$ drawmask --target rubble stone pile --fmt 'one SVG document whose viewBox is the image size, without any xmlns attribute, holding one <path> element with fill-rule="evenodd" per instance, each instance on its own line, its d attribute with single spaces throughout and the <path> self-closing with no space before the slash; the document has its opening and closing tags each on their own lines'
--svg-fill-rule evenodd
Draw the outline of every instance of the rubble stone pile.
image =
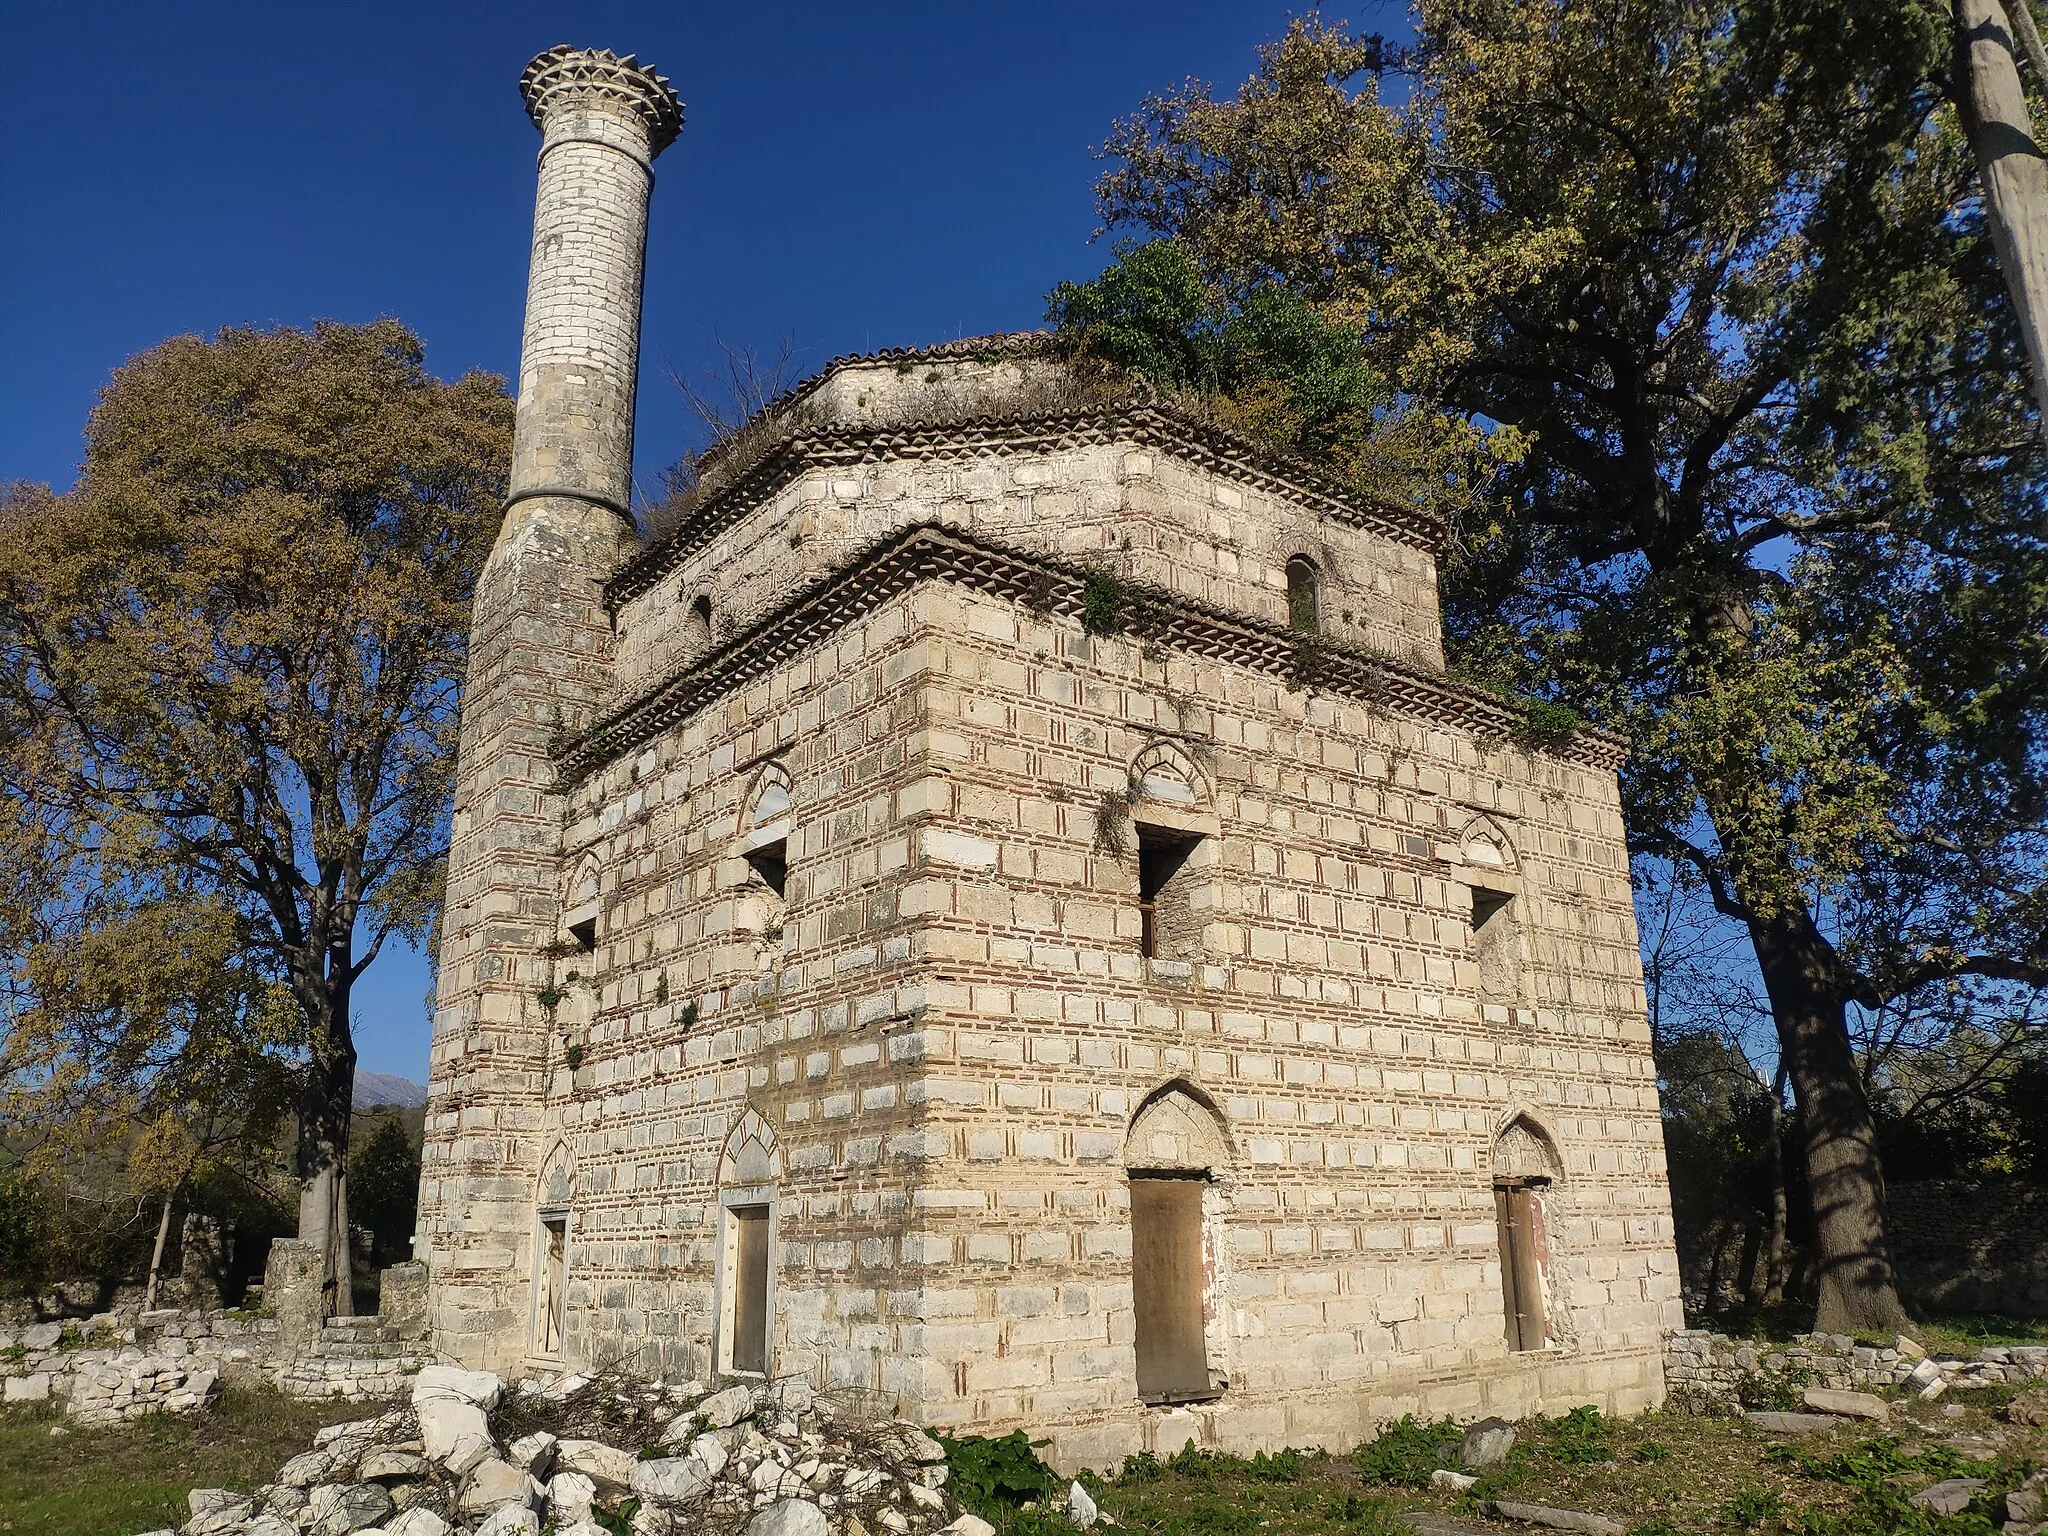
<svg viewBox="0 0 2048 1536">
<path fill-rule="evenodd" d="M 191 1517 L 176 1536 L 410 1536 L 537 1536 L 544 1526 L 566 1536 L 938 1536 L 992 1536 L 992 1527 L 949 1498 L 944 1448 L 920 1428 L 820 1394 L 798 1379 L 710 1391 L 704 1384 L 665 1385 L 609 1375 L 524 1383 L 509 1393 L 495 1374 L 435 1365 L 418 1372 L 408 1403 L 373 1418 L 330 1426 L 254 1495 L 209 1488 L 190 1492 Z"/>
</svg>

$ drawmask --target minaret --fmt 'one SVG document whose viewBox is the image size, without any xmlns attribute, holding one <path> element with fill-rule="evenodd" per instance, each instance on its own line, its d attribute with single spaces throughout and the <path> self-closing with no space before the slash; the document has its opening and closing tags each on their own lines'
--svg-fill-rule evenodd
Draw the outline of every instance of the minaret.
<svg viewBox="0 0 2048 1536">
<path fill-rule="evenodd" d="M 430 1318 L 439 1348 L 473 1366 L 510 1365 L 528 1354 L 528 1287 L 535 1240 L 535 1180 L 549 1148 L 542 1108 L 554 1019 L 546 1001 L 560 904 L 562 805 L 552 786 L 551 747 L 590 722 L 607 697 L 613 637 L 601 586 L 634 545 L 630 500 L 644 248 L 653 161 L 680 133 L 683 107 L 667 81 L 632 57 L 556 46 L 532 60 L 519 84 L 542 140 L 511 473 L 503 522 L 476 589 L 464 700 L 432 1048 L 417 1253 L 429 1266 Z"/>
</svg>

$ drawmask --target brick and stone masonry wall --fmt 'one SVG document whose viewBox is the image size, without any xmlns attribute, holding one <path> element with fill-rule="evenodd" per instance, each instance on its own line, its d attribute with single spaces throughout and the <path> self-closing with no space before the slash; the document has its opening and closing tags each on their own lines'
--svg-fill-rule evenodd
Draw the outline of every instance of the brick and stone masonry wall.
<svg viewBox="0 0 2048 1536">
<path fill-rule="evenodd" d="M 1029 1425 L 1077 1462 L 1186 1432 L 1216 1444 L 1337 1443 L 1400 1411 L 1519 1413 L 1595 1400 L 1621 1411 L 1660 1400 L 1659 1337 L 1677 1318 L 1652 1069 L 1641 1025 L 1625 870 L 1584 850 L 1618 845 L 1611 776 L 1363 718 L 1356 707 L 1236 674 L 1181 677 L 1130 642 L 1097 639 L 934 584 L 885 608 L 603 771 L 575 792 L 565 847 L 595 852 L 604 916 L 597 951 L 565 976 L 545 1114 L 576 1162 L 566 1358 L 580 1364 L 630 1354 L 669 1374 L 699 1374 L 711 1364 L 718 1150 L 743 1112 L 759 1111 L 782 1140 L 776 1369 L 885 1394 L 933 1422 Z M 1232 1392 L 1220 1406 L 1160 1413 L 1134 1401 L 1122 1136 L 1142 1097 L 1172 1078 L 1190 1079 L 1220 1103 L 1239 1152 L 1228 1224 Z M 1093 844 L 1099 795 L 1126 790 L 1130 756 L 1189 697 L 1228 702 L 1203 712 L 1222 819 L 1211 964 L 1146 966 L 1136 958 L 1132 872 Z M 1551 1203 L 1559 1346 L 1535 1359 L 1505 1350 L 1489 1166 L 1494 1134 L 1517 1105 L 1536 1114 L 1562 1151 Z M 1523 999 L 1481 1004 L 1469 971 L 1463 833 L 1481 814 L 1516 827 L 1530 906 Z M 779 755 L 794 782 L 788 912 L 771 939 L 746 893 L 733 828 L 765 760 Z"/>
<path fill-rule="evenodd" d="M 1903 1291 L 1917 1305 L 1938 1310 L 1994 1313 L 2026 1317 L 2048 1316 L 2048 1189 L 2009 1184 L 1981 1185 L 1957 1180 L 1895 1183 L 1887 1187 L 1888 1225 Z"/>
</svg>

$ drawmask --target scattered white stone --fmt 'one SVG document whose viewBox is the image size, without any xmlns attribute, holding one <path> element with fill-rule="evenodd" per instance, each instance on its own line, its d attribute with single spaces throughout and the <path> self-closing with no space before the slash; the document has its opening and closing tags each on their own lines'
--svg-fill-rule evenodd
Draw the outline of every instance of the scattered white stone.
<svg viewBox="0 0 2048 1536">
<path fill-rule="evenodd" d="M 805 1500 L 791 1499 L 772 1504 L 754 1515 L 744 1528 L 743 1536 L 829 1536 L 829 1524 L 823 1510 L 816 1504 Z M 884 1517 L 894 1511 L 884 1511 Z"/>
<path fill-rule="evenodd" d="M 1467 1491 L 1477 1484 L 1478 1480 L 1476 1476 L 1460 1473 L 1446 1469 L 1438 1469 L 1432 1472 L 1430 1480 L 1431 1486 L 1458 1493 Z"/>
<path fill-rule="evenodd" d="M 1889 1421 L 1890 1407 L 1884 1400 L 1867 1393 L 1810 1387 L 1802 1394 L 1805 1405 L 1818 1411 L 1848 1417 L 1859 1417 L 1881 1422 Z"/>
<path fill-rule="evenodd" d="M 547 1510 L 550 1521 L 558 1527 L 587 1520 L 590 1516 L 597 1486 L 591 1477 L 576 1471 L 560 1471 L 547 1484 Z"/>
<path fill-rule="evenodd" d="M 483 1409 L 474 1404 L 450 1398 L 429 1400 L 418 1405 L 417 1413 L 424 1452 L 430 1459 L 446 1463 L 465 1441 L 490 1443 L 487 1417 Z"/>
<path fill-rule="evenodd" d="M 406 1510 L 388 1522 L 384 1528 L 386 1536 L 448 1536 L 453 1529 L 441 1515 L 429 1508 L 419 1506 Z"/>
<path fill-rule="evenodd" d="M 373 1481 L 407 1479 L 423 1479 L 431 1474 L 431 1465 L 423 1455 L 414 1452 L 386 1449 L 378 1449 L 365 1453 L 357 1469 L 357 1477 L 363 1481 Z"/>
<path fill-rule="evenodd" d="M 1618 1521 L 1596 1514 L 1507 1501 L 1487 1501 L 1482 1507 L 1484 1512 L 1497 1517 L 1545 1527 L 1579 1533 L 1583 1536 L 1626 1536 L 1626 1527 Z"/>
<path fill-rule="evenodd" d="M 540 1518 L 532 1509 L 517 1503 L 509 1503 L 501 1506 L 488 1516 L 477 1529 L 476 1536 L 539 1536 L 541 1525 Z"/>
<path fill-rule="evenodd" d="M 277 1484 L 287 1487 L 306 1488 L 328 1481 L 338 1459 L 328 1450 L 317 1449 L 292 1457 L 279 1471 L 275 1480 Z"/>
<path fill-rule="evenodd" d="M 494 1457 L 483 1461 L 471 1472 L 458 1502 L 458 1508 L 465 1513 L 487 1513 L 506 1503 L 517 1501 L 532 1509 L 541 1502 L 543 1492 L 540 1486 L 530 1475 L 506 1462 Z"/>
<path fill-rule="evenodd" d="M 690 1455 L 637 1462 L 631 1484 L 634 1493 L 648 1503 L 675 1504 L 688 1502 L 699 1496 L 711 1482 L 713 1475 L 692 1451 Z"/>
<path fill-rule="evenodd" d="M 984 1519 L 971 1513 L 963 1513 L 943 1530 L 949 1536 L 995 1536 L 995 1527 Z"/>
<path fill-rule="evenodd" d="M 308 1536 L 347 1536 L 351 1532 L 377 1526 L 393 1513 L 394 1505 L 388 1491 L 376 1483 L 325 1484 L 312 1489 L 308 1509 L 311 1519 Z"/>
<path fill-rule="evenodd" d="M 46 1371 L 6 1378 L 0 1390 L 0 1400 L 9 1403 L 47 1400 L 51 1396 L 52 1384 L 51 1374 Z"/>
<path fill-rule="evenodd" d="M 416 1407 L 425 1401 L 451 1399 L 472 1404 L 485 1411 L 498 1405 L 502 1392 L 502 1381 L 494 1372 L 472 1371 L 444 1365 L 430 1365 L 422 1368 L 414 1379 L 412 1399 Z"/>
<path fill-rule="evenodd" d="M 193 1489 L 188 1494 L 188 1506 L 191 1517 L 181 1529 L 185 1536 L 215 1536 L 247 1521 L 254 1512 L 253 1500 L 249 1496 L 222 1489 Z"/>
<path fill-rule="evenodd" d="M 1505 1460 L 1517 1440 L 1514 1426 L 1496 1417 L 1478 1421 L 1466 1430 L 1460 1443 L 1459 1460 L 1465 1466 L 1482 1468 L 1496 1465 Z"/>
<path fill-rule="evenodd" d="M 581 1473 L 599 1484 L 618 1489 L 630 1488 L 637 1460 L 632 1454 L 602 1442 L 588 1439 L 563 1439 L 556 1446 L 554 1464 L 555 1469 Z"/>
<path fill-rule="evenodd" d="M 508 1459 L 514 1464 L 538 1478 L 545 1478 L 552 1467 L 558 1444 L 557 1437 L 546 1431 L 535 1431 L 513 1442 L 508 1449 Z"/>
<path fill-rule="evenodd" d="M 750 1387 L 738 1385 L 719 1392 L 705 1399 L 697 1409 L 710 1429 L 724 1429 L 752 1416 L 754 1408 L 753 1391 Z"/>
<path fill-rule="evenodd" d="M 1983 1479 L 1956 1478 L 1938 1482 L 1910 1497 L 1908 1503 L 1940 1516 L 1956 1515 L 1966 1511 L 1976 1495 L 1987 1486 Z"/>
<path fill-rule="evenodd" d="M 1067 1513 L 1071 1522 L 1084 1530 L 1094 1526 L 1099 1516 L 1099 1509 L 1096 1503 L 1078 1481 L 1070 1482 L 1067 1499 Z"/>
</svg>

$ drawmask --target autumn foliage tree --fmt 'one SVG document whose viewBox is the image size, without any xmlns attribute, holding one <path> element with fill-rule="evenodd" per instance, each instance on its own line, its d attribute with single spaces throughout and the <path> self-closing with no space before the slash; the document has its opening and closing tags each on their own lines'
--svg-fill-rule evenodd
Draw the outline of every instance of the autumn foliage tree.
<svg viewBox="0 0 2048 1536">
<path fill-rule="evenodd" d="M 17 488 L 0 510 L 0 865 L 35 876 L 7 880 L 0 918 L 11 927 L 9 1065 L 16 1090 L 53 1091 L 100 1073 L 136 1081 L 189 1070 L 211 1045 L 200 1020 L 209 1000 L 135 1010 L 130 989 L 152 985 L 144 954 L 88 968 L 82 957 L 118 925 L 168 913 L 226 928 L 249 997 L 289 999 L 291 1027 L 243 1005 L 235 1047 L 290 1062 L 295 1080 L 300 1237 L 326 1249 L 331 1307 L 348 1309 L 346 1160 L 355 1056 L 350 1005 L 355 984 L 394 937 L 422 943 L 438 909 L 471 589 L 499 522 L 513 415 L 501 380 L 478 372 L 445 384 L 426 373 L 418 339 L 389 321 L 173 338 L 115 373 L 87 424 L 84 471 L 69 495 Z M 137 1019 L 174 1021 L 138 1056 Z"/>
<path fill-rule="evenodd" d="M 1443 589 L 1454 663 L 1468 678 L 1566 707 L 1629 736 L 1635 753 L 1624 784 L 1633 847 L 1699 885 L 1750 940 L 1794 1097 L 1815 1235 L 1820 1327 L 1881 1332 L 1905 1321 L 1887 1248 L 1878 1137 L 1846 1020 L 1924 989 L 2048 982 L 2042 846 L 2048 561 L 2044 469 L 2018 325 L 2002 285 L 1963 125 L 1946 90 L 1951 21 L 1941 7 L 1861 8 L 1809 0 L 1422 0 L 1414 46 L 1399 51 L 1316 20 L 1297 22 L 1230 99 L 1197 84 L 1152 100 L 1113 134 L 1097 196 L 1107 224 L 1147 236 L 1095 284 L 1054 294 L 1052 313 L 1078 345 L 1142 368 L 1285 294 L 1343 333 L 1387 400 L 1367 423 L 1322 423 L 1293 439 L 1383 490 L 1388 436 L 1419 445 L 1407 492 L 1442 501 L 1455 531 Z M 1252 378 L 1261 396 L 1298 371 L 1281 361 Z M 1165 326 L 1183 339 L 1137 343 L 1129 333 Z"/>
</svg>

